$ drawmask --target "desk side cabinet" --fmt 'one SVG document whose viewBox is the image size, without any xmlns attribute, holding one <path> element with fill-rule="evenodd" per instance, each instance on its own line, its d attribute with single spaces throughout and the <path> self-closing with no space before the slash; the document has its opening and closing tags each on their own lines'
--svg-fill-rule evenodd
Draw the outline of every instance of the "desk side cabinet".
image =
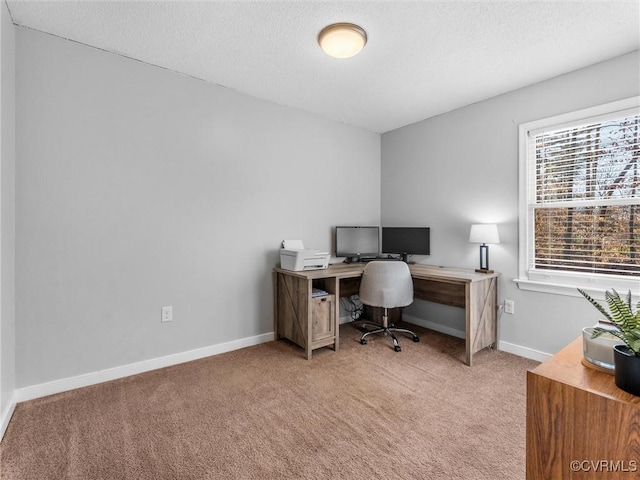
<svg viewBox="0 0 640 480">
<path fill-rule="evenodd" d="M 328 278 L 320 280 L 312 278 L 304 272 L 295 272 L 287 273 L 277 270 L 274 274 L 275 295 L 274 302 L 274 314 L 276 339 L 286 338 L 304 349 L 306 358 L 311 360 L 313 350 L 331 345 L 337 352 L 339 344 L 338 321 L 338 309 L 336 299 L 337 286 L 337 278 Z M 328 295 L 312 298 L 312 289 L 314 285 L 327 291 Z"/>
</svg>

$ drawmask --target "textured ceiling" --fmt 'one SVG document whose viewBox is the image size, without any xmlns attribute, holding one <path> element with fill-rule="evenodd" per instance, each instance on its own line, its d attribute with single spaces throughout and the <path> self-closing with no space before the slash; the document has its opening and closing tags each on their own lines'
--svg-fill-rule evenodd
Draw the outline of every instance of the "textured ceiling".
<svg viewBox="0 0 640 480">
<path fill-rule="evenodd" d="M 640 2 L 545 1 L 541 2 L 399 1 L 296 1 L 135 2 L 121 1 L 43 1 L 20 0 L 7 2 L 15 24 L 45 32 L 215 83 L 259 98 L 294 107 L 375 132 L 384 132 L 639 49 L 640 45 Z M 316 42 L 317 33 L 328 24 L 343 21 L 357 23 L 367 31 L 369 41 L 362 53 L 350 59 L 334 59 L 323 54 Z"/>
</svg>

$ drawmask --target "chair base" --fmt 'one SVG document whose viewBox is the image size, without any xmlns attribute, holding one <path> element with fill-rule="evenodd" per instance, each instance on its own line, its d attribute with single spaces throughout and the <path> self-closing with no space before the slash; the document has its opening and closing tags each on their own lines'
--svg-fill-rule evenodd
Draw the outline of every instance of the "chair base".
<svg viewBox="0 0 640 480">
<path fill-rule="evenodd" d="M 398 332 L 411 335 L 414 342 L 419 342 L 419 337 L 410 330 L 396 327 L 392 324 L 386 326 L 370 323 L 362 323 L 361 328 L 367 331 L 361 336 L 360 343 L 363 345 L 367 344 L 366 337 L 373 334 L 383 333 L 392 337 L 395 352 L 400 352 L 401 350 L 398 340 L 394 332 Z M 373 330 L 367 330 L 367 327 L 373 327 Z"/>
</svg>

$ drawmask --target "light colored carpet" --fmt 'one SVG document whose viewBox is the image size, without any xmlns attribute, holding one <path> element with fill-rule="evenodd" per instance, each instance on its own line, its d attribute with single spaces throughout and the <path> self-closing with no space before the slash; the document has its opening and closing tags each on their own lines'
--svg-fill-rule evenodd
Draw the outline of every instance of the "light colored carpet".
<svg viewBox="0 0 640 480">
<path fill-rule="evenodd" d="M 366 346 L 360 345 L 357 324 L 342 325 L 340 352 L 327 349 L 316 350 L 311 361 L 304 360 L 301 348 L 283 340 L 19 404 L 0 446 L 0 479 L 5 480 L 32 479 L 347 479 L 525 479 L 525 371 L 538 363 L 491 349 L 476 354 L 473 367 L 464 366 L 464 341 L 411 326 L 422 339 L 418 344 L 401 337 L 402 353 L 394 352 L 389 338 L 373 337 Z"/>
</svg>

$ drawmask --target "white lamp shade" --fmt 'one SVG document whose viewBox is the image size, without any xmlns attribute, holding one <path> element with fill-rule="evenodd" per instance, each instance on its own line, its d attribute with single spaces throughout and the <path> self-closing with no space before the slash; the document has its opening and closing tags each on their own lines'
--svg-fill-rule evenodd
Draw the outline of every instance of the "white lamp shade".
<svg viewBox="0 0 640 480">
<path fill-rule="evenodd" d="M 326 27 L 321 31 L 318 37 L 318 42 L 324 52 L 333 57 L 338 58 L 348 58 L 354 56 L 362 50 L 367 41 L 367 36 L 365 31 L 360 27 L 356 25 L 348 23 L 337 23 Z"/>
<path fill-rule="evenodd" d="M 471 229 L 469 238 L 469 242 L 473 243 L 494 244 L 500 243 L 498 229 L 496 224 L 475 224 L 471 226 Z"/>
</svg>

